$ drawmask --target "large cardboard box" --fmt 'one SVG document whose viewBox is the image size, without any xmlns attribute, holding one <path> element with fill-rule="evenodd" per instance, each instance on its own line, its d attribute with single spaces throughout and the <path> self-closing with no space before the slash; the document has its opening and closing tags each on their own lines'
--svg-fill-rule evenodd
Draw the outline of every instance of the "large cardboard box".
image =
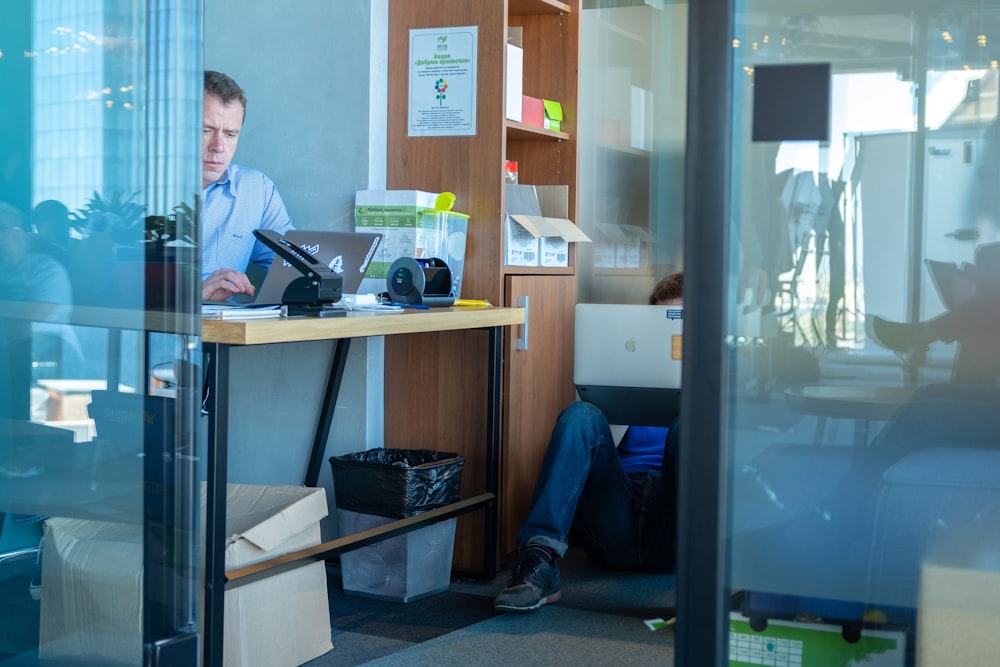
<svg viewBox="0 0 1000 667">
<path fill-rule="evenodd" d="M 39 658 L 48 659 L 70 656 L 100 665 L 142 665 L 142 525 L 56 518 L 47 520 L 42 553 L 42 581 Z M 320 561 L 226 591 L 224 617 L 224 664 L 230 667 L 294 667 L 332 650 L 325 566 Z M 227 571 L 320 543 L 320 520 L 329 513 L 324 489 L 287 486 L 258 486 L 230 484 L 227 489 L 227 510 L 225 562 Z"/>
<path fill-rule="evenodd" d="M 981 570 L 927 563 L 922 566 L 916 649 L 917 665 L 925 666 L 948 665 L 987 665 L 996 664 L 1000 649 L 1000 638 L 996 633 L 1000 617 L 1000 597 L 996 594 L 1000 587 L 1000 574 L 991 563 L 986 566 L 992 569 Z"/>
<path fill-rule="evenodd" d="M 505 226 L 505 264 L 515 266 L 568 267 L 569 243 L 589 242 L 590 238 L 568 218 L 568 186 L 558 185 L 530 185 L 506 184 L 507 219 Z"/>
<path fill-rule="evenodd" d="M 455 198 L 451 193 L 434 193 L 412 190 L 365 190 L 356 192 L 355 211 L 355 230 L 362 232 L 379 232 L 383 236 L 359 289 L 363 293 L 378 294 L 387 290 L 386 278 L 393 262 L 402 257 L 441 259 L 446 263 L 452 275 L 452 290 L 456 298 L 460 298 L 469 216 L 450 210 Z"/>
</svg>

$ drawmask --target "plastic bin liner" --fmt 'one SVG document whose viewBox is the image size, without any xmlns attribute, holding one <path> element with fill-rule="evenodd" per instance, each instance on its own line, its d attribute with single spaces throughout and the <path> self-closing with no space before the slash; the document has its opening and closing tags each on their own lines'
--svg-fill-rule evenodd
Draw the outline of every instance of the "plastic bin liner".
<svg viewBox="0 0 1000 667">
<path fill-rule="evenodd" d="M 459 500 L 461 476 L 464 459 L 460 454 L 428 450 L 378 449 L 330 457 L 334 482 L 336 505 L 340 509 L 392 518 L 403 518 L 415 515 Z"/>
</svg>

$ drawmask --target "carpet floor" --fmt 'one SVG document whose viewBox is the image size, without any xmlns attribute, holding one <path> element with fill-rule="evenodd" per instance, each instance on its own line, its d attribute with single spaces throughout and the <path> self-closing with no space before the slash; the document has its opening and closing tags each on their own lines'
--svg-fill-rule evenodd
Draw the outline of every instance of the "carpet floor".
<svg viewBox="0 0 1000 667">
<path fill-rule="evenodd" d="M 644 620 L 671 617 L 675 599 L 675 580 L 674 576 L 611 572 L 593 566 L 583 553 L 572 549 L 561 563 L 562 597 L 558 603 L 525 614 L 497 614 L 492 610 L 493 599 L 506 580 L 506 569 L 491 582 L 453 581 L 448 591 L 407 603 L 374 600 L 343 594 L 338 570 L 331 568 L 329 576 L 333 650 L 306 664 L 310 667 L 361 665 L 391 666 L 396 665 L 498 665 L 523 664 L 572 665 L 610 664 L 623 665 L 670 665 L 673 661 L 673 635 L 670 629 L 650 631 Z"/>
</svg>

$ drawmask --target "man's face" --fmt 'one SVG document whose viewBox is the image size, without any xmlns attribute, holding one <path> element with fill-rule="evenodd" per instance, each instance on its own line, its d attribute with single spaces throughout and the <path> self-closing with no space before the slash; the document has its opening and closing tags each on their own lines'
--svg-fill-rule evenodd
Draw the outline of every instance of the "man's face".
<svg viewBox="0 0 1000 667">
<path fill-rule="evenodd" d="M 245 113 L 238 99 L 227 104 L 214 95 L 205 95 L 203 103 L 204 124 L 203 129 L 203 188 L 218 180 L 229 166 L 235 153 Z"/>
</svg>

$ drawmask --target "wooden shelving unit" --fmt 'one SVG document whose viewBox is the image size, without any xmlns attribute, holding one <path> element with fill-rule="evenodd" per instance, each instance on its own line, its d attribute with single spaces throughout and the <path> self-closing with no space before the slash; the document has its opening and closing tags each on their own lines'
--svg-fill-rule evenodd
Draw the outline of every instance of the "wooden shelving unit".
<svg viewBox="0 0 1000 667">
<path fill-rule="evenodd" d="M 574 251 L 566 268 L 507 267 L 504 263 L 504 161 L 517 160 L 520 183 L 569 186 L 569 218 L 576 220 L 578 155 L 576 133 L 580 18 L 580 0 L 391 0 L 389 7 L 388 188 L 454 192 L 456 210 L 470 215 L 462 297 L 487 299 L 497 305 L 527 305 L 528 349 L 519 349 L 522 327 L 511 329 L 504 342 L 502 432 L 499 553 L 501 559 L 515 551 L 514 535 L 526 512 L 527 505 L 556 416 L 574 396 L 572 381 L 573 316 L 577 281 Z M 466 459 L 463 487 L 482 479 L 485 414 L 481 387 L 456 379 L 469 376 L 467 368 L 484 354 L 485 336 L 457 332 L 386 338 L 387 376 L 399 383 L 399 367 L 409 368 L 409 382 L 397 388 L 386 386 L 386 447 L 428 447 L 462 453 Z M 460 137 L 409 137 L 407 131 L 409 31 L 416 28 L 476 26 L 478 43 L 476 135 Z M 560 101 L 564 110 L 563 131 L 553 132 L 505 119 L 506 38 L 510 26 L 521 27 L 524 52 L 524 95 Z M 476 550 L 481 541 L 482 518 L 474 514 L 459 519 L 454 566 L 462 570 L 482 557 Z M 443 425 L 462 420 L 459 438 L 442 442 Z M 468 486 L 462 496 L 477 494 L 481 489 Z"/>
<path fill-rule="evenodd" d="M 544 140 L 560 141 L 565 140 L 569 140 L 572 136 L 567 132 L 555 131 L 528 125 L 517 121 L 505 120 L 507 131 L 507 140 L 525 140 L 529 141 Z"/>
</svg>

